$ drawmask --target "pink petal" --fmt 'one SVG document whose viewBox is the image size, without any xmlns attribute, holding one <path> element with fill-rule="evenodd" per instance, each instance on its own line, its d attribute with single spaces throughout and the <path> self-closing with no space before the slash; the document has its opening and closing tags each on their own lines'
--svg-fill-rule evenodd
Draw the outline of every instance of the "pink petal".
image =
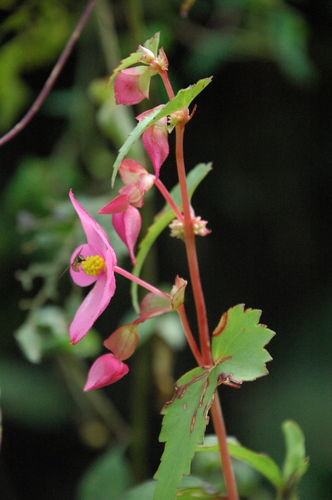
<svg viewBox="0 0 332 500">
<path fill-rule="evenodd" d="M 75 199 L 71 189 L 70 189 L 69 196 L 76 211 L 81 221 L 82 226 L 87 238 L 89 244 L 95 248 L 99 249 L 99 253 L 105 258 L 106 250 L 113 254 L 113 265 L 116 265 L 116 255 L 108 240 L 107 234 L 104 230 L 86 211 Z"/>
<path fill-rule="evenodd" d="M 153 74 L 147 66 L 140 66 L 121 70 L 115 80 L 114 85 L 115 100 L 117 104 L 131 105 L 139 103 L 145 98 L 149 98 L 149 91 L 150 79 Z"/>
<path fill-rule="evenodd" d="M 147 170 L 138 162 L 129 158 L 122 160 L 119 168 L 119 172 L 122 180 L 124 184 L 131 184 L 137 182 L 141 174 L 148 174 Z"/>
<path fill-rule="evenodd" d="M 109 203 L 97 212 L 100 214 L 112 214 L 122 212 L 128 209 L 129 203 L 128 196 L 124 194 L 119 196 L 115 198 Z"/>
<path fill-rule="evenodd" d="M 112 219 L 113 225 L 118 235 L 128 248 L 132 263 L 135 265 L 134 247 L 138 237 L 141 227 L 141 217 L 139 212 L 134 206 L 129 206 L 126 211 L 118 214 L 113 214 Z"/>
<path fill-rule="evenodd" d="M 108 353 L 101 356 L 94 362 L 90 368 L 86 384 L 83 391 L 88 391 L 94 389 L 106 386 L 113 383 L 117 381 L 127 374 L 129 370 L 128 366 L 119 360 L 112 354 Z"/>
<path fill-rule="evenodd" d="M 79 251 L 83 256 L 94 255 L 100 255 L 105 261 L 106 271 L 103 271 L 92 279 L 83 277 L 84 272 L 80 271 L 76 273 L 71 268 L 71 275 L 76 283 L 82 286 L 90 285 L 95 279 L 95 285 L 85 298 L 77 311 L 69 329 L 71 341 L 74 344 L 81 340 L 93 325 L 96 320 L 108 305 L 115 291 L 115 280 L 113 268 L 117 262 L 115 253 L 108 240 L 106 233 L 101 227 L 83 208 L 75 199 L 71 190 L 69 195 L 74 207 L 78 214 L 89 243 L 77 248 L 71 259 L 74 259 Z"/>
<path fill-rule="evenodd" d="M 69 328 L 71 343 L 75 344 L 81 340 L 89 331 L 97 319 L 102 313 L 108 305 L 115 291 L 116 287 L 114 273 L 112 269 L 97 276 L 97 279 L 93 288 L 85 298 L 79 307 Z"/>
<path fill-rule="evenodd" d="M 160 167 L 167 157 L 169 153 L 168 134 L 166 126 L 161 126 L 154 124 L 147 129 L 142 135 L 142 141 L 145 149 L 151 160 L 154 167 L 155 173 L 157 179 L 159 177 Z"/>
<path fill-rule="evenodd" d="M 138 183 L 134 183 L 136 184 L 129 184 L 120 189 L 119 191 L 122 195 L 126 195 L 130 204 L 136 207 L 142 207 L 144 204 L 144 197 L 145 191 L 140 191 Z"/>
</svg>

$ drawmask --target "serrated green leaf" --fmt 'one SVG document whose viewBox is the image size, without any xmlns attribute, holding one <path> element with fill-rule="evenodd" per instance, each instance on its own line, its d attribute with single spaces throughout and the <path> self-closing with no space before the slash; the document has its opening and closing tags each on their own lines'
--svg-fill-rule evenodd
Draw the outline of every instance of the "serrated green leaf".
<svg viewBox="0 0 332 500">
<path fill-rule="evenodd" d="M 213 394 L 217 386 L 218 379 L 216 367 L 207 368 L 197 367 L 180 378 L 177 382 L 174 396 L 172 400 L 166 404 L 162 412 L 164 418 L 159 440 L 166 443 L 160 466 L 154 476 L 158 481 L 153 500 L 174 500 L 182 480 L 182 476 L 190 473 L 191 461 L 197 445 L 203 442 L 204 434 L 208 419 L 208 412 L 212 403 Z"/>
<path fill-rule="evenodd" d="M 244 310 L 244 305 L 240 304 L 230 309 L 222 315 L 221 319 L 217 327 L 213 332 L 212 345 L 212 351 L 214 362 L 219 363 L 218 368 L 218 373 L 229 380 L 239 383 L 246 380 L 253 380 L 268 373 L 265 363 L 272 359 L 264 347 L 274 335 L 275 333 L 264 326 L 258 323 L 262 311 L 249 309 Z"/>
<path fill-rule="evenodd" d="M 209 77 L 198 81 L 197 83 L 179 91 L 176 96 L 161 108 L 160 107 L 152 109 L 148 115 L 138 123 L 118 152 L 118 155 L 113 166 L 112 185 L 114 185 L 116 175 L 121 162 L 129 151 L 132 146 L 148 127 L 152 125 L 162 118 L 182 109 L 187 108 L 193 100 L 211 81 L 213 77 Z"/>
<path fill-rule="evenodd" d="M 301 428 L 293 421 L 288 420 L 283 423 L 282 428 L 284 435 L 286 447 L 286 454 L 283 469 L 283 476 L 289 495 L 287 498 L 294 500 L 298 498 L 296 491 L 297 486 L 301 478 L 307 470 L 309 465 L 309 460 L 305 453 L 305 440 Z"/>
<path fill-rule="evenodd" d="M 213 76 L 199 80 L 196 84 L 191 85 L 186 88 L 179 91 L 174 98 L 169 101 L 164 107 L 160 109 L 159 113 L 152 121 L 151 125 L 161 119 L 162 117 L 167 116 L 180 110 L 187 108 L 199 93 L 201 93 L 212 80 Z"/>
<path fill-rule="evenodd" d="M 283 488 L 284 482 L 280 470 L 276 463 L 267 455 L 255 452 L 236 443 L 232 442 L 228 438 L 228 449 L 231 456 L 247 463 L 266 478 L 277 489 Z M 219 452 L 219 446 L 217 436 L 205 436 L 204 444 L 197 447 L 196 452 L 212 451 Z"/>
<path fill-rule="evenodd" d="M 132 273 L 139 278 L 142 267 L 152 245 L 160 234 L 172 220 L 175 216 L 173 211 L 167 203 L 161 213 L 156 217 L 154 222 L 150 227 L 146 235 L 139 245 L 139 251 L 136 257 L 136 265 Z M 194 192 L 198 186 L 212 168 L 211 163 L 200 163 L 193 168 L 187 175 L 187 182 L 189 197 L 191 198 Z M 131 291 L 133 306 L 138 313 L 139 307 L 137 293 L 138 285 L 132 281 L 131 286 Z M 181 205 L 181 197 L 179 183 L 171 191 L 171 195 L 177 207 Z"/>
</svg>

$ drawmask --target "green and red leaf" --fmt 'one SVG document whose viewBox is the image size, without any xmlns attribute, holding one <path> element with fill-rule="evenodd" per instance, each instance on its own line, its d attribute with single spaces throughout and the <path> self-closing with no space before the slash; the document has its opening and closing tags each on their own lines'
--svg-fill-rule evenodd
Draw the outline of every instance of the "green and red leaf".
<svg viewBox="0 0 332 500">
<path fill-rule="evenodd" d="M 220 377 L 225 381 L 234 382 L 240 384 L 244 381 L 254 380 L 258 377 L 268 374 L 265 363 L 272 359 L 264 347 L 275 334 L 264 325 L 258 323 L 261 315 L 261 310 L 244 309 L 244 305 L 240 304 L 230 309 L 223 314 L 218 325 L 213 333 L 212 340 L 212 348 L 213 360 L 218 366 L 218 372 Z"/>
<path fill-rule="evenodd" d="M 182 480 L 182 476 L 190 474 L 190 465 L 197 445 L 203 443 L 205 429 L 209 419 L 208 414 L 218 382 L 218 374 L 215 367 L 197 367 L 180 378 L 176 383 L 174 396 L 170 402 L 166 404 L 162 412 L 164 416 L 162 429 L 160 435 L 159 440 L 166 443 L 160 466 L 154 476 L 158 481 L 153 500 L 174 500 Z"/>
</svg>

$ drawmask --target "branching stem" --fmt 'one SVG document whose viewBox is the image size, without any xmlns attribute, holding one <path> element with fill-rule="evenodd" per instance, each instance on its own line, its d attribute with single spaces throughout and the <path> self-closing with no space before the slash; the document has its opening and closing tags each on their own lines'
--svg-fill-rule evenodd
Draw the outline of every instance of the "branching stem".
<svg viewBox="0 0 332 500">
<path fill-rule="evenodd" d="M 176 127 L 176 159 L 182 202 L 184 218 L 184 229 L 185 241 L 189 270 L 195 303 L 199 334 L 202 358 L 203 363 L 207 365 L 213 364 L 204 295 L 202 289 L 193 226 L 191 216 L 190 204 L 186 181 L 186 176 L 183 147 L 184 131 L 186 120 L 182 120 Z M 220 402 L 217 391 L 216 392 L 214 402 L 211 409 L 212 418 L 215 431 L 218 438 L 223 470 L 228 494 L 228 500 L 238 500 L 238 493 L 226 440 L 227 435 Z M 189 114 L 187 110 L 187 115 L 189 120 Z"/>
<path fill-rule="evenodd" d="M 97 0 L 89 0 L 87 5 L 79 21 L 71 35 L 65 47 L 53 69 L 50 75 L 46 81 L 40 93 L 28 111 L 20 121 L 8 132 L 4 136 L 0 138 L 0 147 L 12 139 L 25 128 L 25 127 L 31 120 L 40 108 L 45 99 L 49 93 L 63 68 L 83 28 L 90 15 L 96 1 Z"/>
<path fill-rule="evenodd" d="M 174 202 L 169 192 L 162 182 L 161 183 L 160 179 L 156 179 L 154 183 L 170 206 L 173 210 L 175 214 L 176 217 L 181 221 L 183 220 L 183 216 L 182 214 Z"/>
</svg>

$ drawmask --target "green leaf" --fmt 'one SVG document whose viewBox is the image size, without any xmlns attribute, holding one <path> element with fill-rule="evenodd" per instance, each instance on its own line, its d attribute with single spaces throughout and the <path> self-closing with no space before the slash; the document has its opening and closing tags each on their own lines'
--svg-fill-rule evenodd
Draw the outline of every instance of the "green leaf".
<svg viewBox="0 0 332 500">
<path fill-rule="evenodd" d="M 52 376 L 50 369 L 50 364 L 42 366 L 28 363 L 7 357 L 5 358 L 0 358 L 0 385 L 2 389 L 2 405 L 6 410 L 6 416 L 8 420 L 16 422 L 16 424 L 26 428 L 37 429 L 39 433 L 44 429 L 55 429 L 70 423 L 72 409 L 67 390 L 63 383 Z"/>
<path fill-rule="evenodd" d="M 157 56 L 158 49 L 159 45 L 160 37 L 160 32 L 157 32 L 154 36 L 149 39 L 143 44 L 145 48 L 146 48 L 152 51 L 155 56 Z"/>
<path fill-rule="evenodd" d="M 309 465 L 309 459 L 305 454 L 305 441 L 304 436 L 299 426 L 293 421 L 289 420 L 284 422 L 282 426 L 286 445 L 286 454 L 283 469 L 283 475 L 286 486 L 286 490 L 288 493 L 287 499 L 294 500 L 298 498 L 296 491 L 297 486 L 301 478 L 307 470 Z"/>
<path fill-rule="evenodd" d="M 124 450 L 118 446 L 112 446 L 102 456 L 98 457 L 82 478 L 78 490 L 78 500 L 118 500 L 120 496 L 133 482 L 130 467 L 124 454 Z"/>
<path fill-rule="evenodd" d="M 173 211 L 167 203 L 161 213 L 155 218 L 155 222 L 151 225 L 144 239 L 140 242 L 139 251 L 136 257 L 136 265 L 132 273 L 139 278 L 142 267 L 152 245 L 160 234 L 173 219 L 175 216 Z M 187 175 L 187 183 L 190 199 L 198 186 L 212 168 L 211 163 L 200 163 L 193 168 Z M 132 281 L 131 286 L 131 294 L 134 308 L 138 313 L 139 309 L 137 294 L 138 285 Z M 171 191 L 171 195 L 177 207 L 181 205 L 181 197 L 179 183 Z"/>
<path fill-rule="evenodd" d="M 190 465 L 197 445 L 203 442 L 205 429 L 208 422 L 208 412 L 212 403 L 212 398 L 218 382 L 218 376 L 215 367 L 207 368 L 197 367 L 183 376 L 177 381 L 173 398 L 163 409 L 162 414 L 164 415 L 163 424 L 159 440 L 166 443 L 160 466 L 155 475 L 158 482 L 154 496 L 154 500 L 174 500 L 182 480 L 182 476 L 190 474 Z"/>
<path fill-rule="evenodd" d="M 119 500 L 153 500 L 153 496 L 156 486 L 157 482 L 153 480 L 149 480 L 135 487 L 127 492 L 123 495 L 121 496 Z"/>
<path fill-rule="evenodd" d="M 214 362 L 218 364 L 218 371 L 220 376 L 236 383 L 241 383 L 245 380 L 253 380 L 268 373 L 265 363 L 272 359 L 264 347 L 269 341 L 275 333 L 262 325 L 258 323 L 262 311 L 249 309 L 244 310 L 244 305 L 240 304 L 230 309 L 222 315 L 220 322 L 213 333 L 212 344 L 212 351 Z"/>
<path fill-rule="evenodd" d="M 212 80 L 213 76 L 199 80 L 196 84 L 191 85 L 186 88 L 179 91 L 174 98 L 169 101 L 163 108 L 161 108 L 159 113 L 152 121 L 151 125 L 161 119 L 162 117 L 167 116 L 180 110 L 187 108 L 199 93 L 201 93 Z"/>
<path fill-rule="evenodd" d="M 267 479 L 270 483 L 274 485 L 276 489 L 282 486 L 283 482 L 279 468 L 272 458 L 266 455 L 255 452 L 244 447 L 236 444 L 229 443 L 228 448 L 230 455 L 234 458 L 242 460 L 250 465 Z"/>
<path fill-rule="evenodd" d="M 277 489 L 282 488 L 284 483 L 280 470 L 276 463 L 267 455 L 255 452 L 236 443 L 232 442 L 228 438 L 228 449 L 231 456 L 247 463 L 266 478 Z M 206 436 L 205 439 L 204 444 L 197 447 L 196 452 L 213 451 L 219 451 L 219 445 L 217 440 L 217 436 Z"/>
<path fill-rule="evenodd" d="M 143 120 L 138 123 L 118 152 L 118 155 L 113 166 L 112 185 L 114 185 L 115 178 L 120 164 L 132 146 L 143 133 L 146 129 L 155 123 L 160 119 L 177 111 L 188 107 L 193 100 L 211 81 L 213 77 L 209 77 L 198 81 L 196 84 L 192 85 L 185 89 L 180 90 L 174 98 L 168 102 L 165 106 L 152 109 L 148 115 Z"/>
</svg>

